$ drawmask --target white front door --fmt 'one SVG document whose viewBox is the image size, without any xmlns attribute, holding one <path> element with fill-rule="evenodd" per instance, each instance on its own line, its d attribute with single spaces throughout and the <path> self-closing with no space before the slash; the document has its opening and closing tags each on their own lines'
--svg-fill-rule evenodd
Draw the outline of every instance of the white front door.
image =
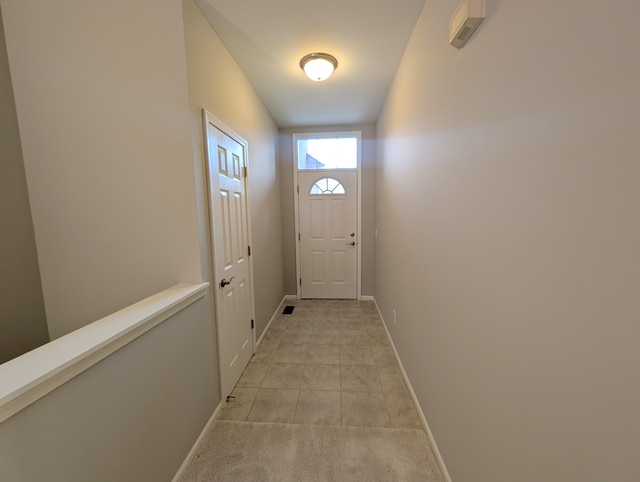
<svg viewBox="0 0 640 482">
<path fill-rule="evenodd" d="M 300 292 L 302 298 L 326 298 L 355 299 L 357 295 L 357 170 L 317 170 L 315 171 L 298 171 L 298 203 L 300 238 Z"/>
<path fill-rule="evenodd" d="M 222 397 L 229 395 L 253 354 L 253 338 L 252 317 L 253 313 L 249 259 L 248 218 L 246 187 L 246 145 L 231 137 L 216 126 L 216 120 L 205 112 L 208 174 L 211 236 L 213 243 L 213 282 L 215 294 L 216 316 Z"/>
</svg>

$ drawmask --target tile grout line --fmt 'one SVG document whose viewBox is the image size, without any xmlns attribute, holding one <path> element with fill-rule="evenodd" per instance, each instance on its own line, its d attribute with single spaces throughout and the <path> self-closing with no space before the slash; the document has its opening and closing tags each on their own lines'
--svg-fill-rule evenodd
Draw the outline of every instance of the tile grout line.
<svg viewBox="0 0 640 482">
<path fill-rule="evenodd" d="M 343 395 L 342 374 L 342 366 L 340 363 L 339 366 L 340 388 L 340 425 L 344 427 L 343 420 L 344 422 L 343 407 Z M 340 361 L 340 357 L 338 360 Z"/>
<path fill-rule="evenodd" d="M 386 415 L 389 422 L 389 427 L 392 427 L 391 418 L 387 404 L 387 399 L 384 388 L 383 389 L 382 382 L 380 376 L 379 366 L 375 365 L 377 378 L 378 378 L 378 383 L 379 383 L 383 401 L 384 406 Z"/>
</svg>

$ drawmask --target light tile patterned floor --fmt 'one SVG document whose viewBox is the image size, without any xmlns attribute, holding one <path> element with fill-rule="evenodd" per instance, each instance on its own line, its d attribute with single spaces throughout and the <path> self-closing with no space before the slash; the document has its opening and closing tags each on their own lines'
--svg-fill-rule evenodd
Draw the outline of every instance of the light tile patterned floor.
<svg viewBox="0 0 640 482">
<path fill-rule="evenodd" d="M 224 420 L 381 427 L 423 428 L 397 364 L 383 325 L 372 301 L 328 300 L 286 300 L 286 304 L 296 306 L 292 315 L 278 315 L 273 322 L 263 341 L 233 391 L 235 401 L 226 403 L 218 418 Z"/>
</svg>

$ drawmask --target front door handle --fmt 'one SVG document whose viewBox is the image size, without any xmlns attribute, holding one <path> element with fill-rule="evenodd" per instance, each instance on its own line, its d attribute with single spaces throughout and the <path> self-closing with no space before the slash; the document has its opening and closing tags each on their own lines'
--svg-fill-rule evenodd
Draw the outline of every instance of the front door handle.
<svg viewBox="0 0 640 482">
<path fill-rule="evenodd" d="M 220 282 L 220 287 L 223 288 L 228 285 L 232 283 L 231 282 L 234 278 L 235 277 L 231 277 L 227 282 L 227 280 L 223 278 Z"/>
<path fill-rule="evenodd" d="M 356 244 L 356 242 L 354 241 L 351 242 L 346 244 L 346 246 L 355 246 Z"/>
</svg>

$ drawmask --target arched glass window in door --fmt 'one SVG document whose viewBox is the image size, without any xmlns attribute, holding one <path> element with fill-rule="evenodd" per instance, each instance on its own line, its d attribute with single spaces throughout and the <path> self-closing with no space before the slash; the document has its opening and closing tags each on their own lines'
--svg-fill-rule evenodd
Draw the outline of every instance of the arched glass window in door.
<svg viewBox="0 0 640 482">
<path fill-rule="evenodd" d="M 342 195 L 347 193 L 343 185 L 337 180 L 333 178 L 326 177 L 319 180 L 311 187 L 309 194 L 312 195 Z"/>
</svg>

